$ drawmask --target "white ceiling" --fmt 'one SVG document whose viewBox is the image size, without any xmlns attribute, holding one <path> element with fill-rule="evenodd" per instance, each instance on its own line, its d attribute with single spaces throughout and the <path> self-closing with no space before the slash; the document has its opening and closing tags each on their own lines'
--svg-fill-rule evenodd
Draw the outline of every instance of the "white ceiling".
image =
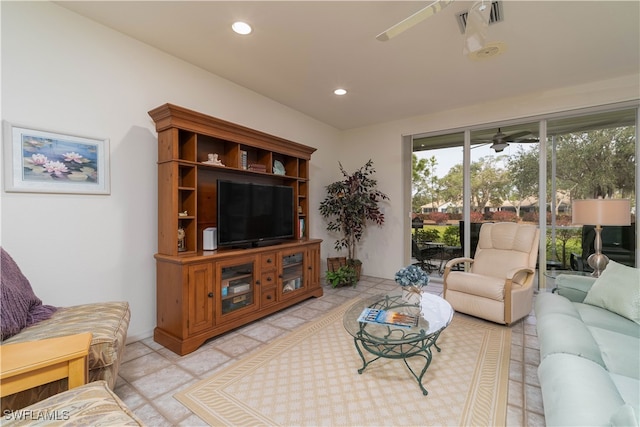
<svg viewBox="0 0 640 427">
<path fill-rule="evenodd" d="M 480 61 L 471 60 L 462 54 L 464 38 L 456 19 L 457 14 L 468 9 L 474 2 L 458 1 L 404 33 L 386 42 L 376 41 L 376 35 L 427 5 L 430 1 L 199 1 L 192 2 L 144 1 L 57 1 L 60 5 L 306 114 L 339 129 L 346 129 L 493 100 L 640 72 L 640 1 L 506 1 L 502 4 L 504 21 L 489 26 L 488 39 L 507 44 L 506 53 Z M 250 36 L 237 36 L 229 27 L 235 20 L 245 20 L 255 28 Z M 337 87 L 345 87 L 350 93 L 339 98 L 331 92 Z"/>
</svg>

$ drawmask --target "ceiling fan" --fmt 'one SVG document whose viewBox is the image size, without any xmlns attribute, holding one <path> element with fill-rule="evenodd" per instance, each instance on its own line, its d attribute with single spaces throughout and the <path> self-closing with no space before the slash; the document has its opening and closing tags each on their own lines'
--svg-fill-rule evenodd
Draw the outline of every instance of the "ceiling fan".
<svg viewBox="0 0 640 427">
<path fill-rule="evenodd" d="M 454 1 L 452 0 L 435 0 L 434 2 L 398 23 L 376 36 L 376 39 L 380 41 L 387 41 L 412 27 L 440 11 Z"/>
<path fill-rule="evenodd" d="M 511 143 L 530 143 L 539 142 L 539 139 L 535 138 L 524 138 L 525 136 L 533 134 L 529 131 L 519 131 L 509 135 L 502 132 L 500 128 L 498 128 L 497 133 L 493 136 L 491 140 L 475 140 L 471 143 L 481 144 L 473 148 L 489 144 L 491 144 L 490 148 L 495 150 L 497 152 L 501 152 Z"/>
<path fill-rule="evenodd" d="M 491 0 L 480 0 L 473 4 L 467 13 L 464 24 L 465 42 L 463 50 L 463 54 L 467 55 L 482 50 L 486 45 L 486 36 L 487 30 L 491 17 Z M 443 9 L 451 4 L 454 0 L 435 0 L 432 3 L 396 24 L 376 36 L 376 39 L 380 41 L 387 41 L 439 12 Z"/>
</svg>

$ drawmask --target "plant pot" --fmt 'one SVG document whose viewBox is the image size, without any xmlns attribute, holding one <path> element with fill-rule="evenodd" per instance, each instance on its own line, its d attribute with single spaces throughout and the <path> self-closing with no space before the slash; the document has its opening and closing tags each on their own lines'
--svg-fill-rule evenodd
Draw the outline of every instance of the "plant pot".
<svg viewBox="0 0 640 427">
<path fill-rule="evenodd" d="M 359 281 L 360 279 L 362 268 L 362 263 L 358 261 L 359 262 L 348 262 L 347 257 L 327 257 L 327 270 L 333 272 L 337 271 L 340 267 L 348 265 L 352 266 L 356 273 L 356 281 Z"/>
<path fill-rule="evenodd" d="M 362 267 L 362 264 L 360 263 L 355 263 L 353 266 L 356 272 L 356 280 L 359 281 L 360 279 Z"/>
<path fill-rule="evenodd" d="M 327 270 L 333 272 L 337 271 L 340 267 L 348 265 L 347 264 L 347 262 L 346 257 L 334 257 L 330 258 L 327 258 Z"/>
</svg>

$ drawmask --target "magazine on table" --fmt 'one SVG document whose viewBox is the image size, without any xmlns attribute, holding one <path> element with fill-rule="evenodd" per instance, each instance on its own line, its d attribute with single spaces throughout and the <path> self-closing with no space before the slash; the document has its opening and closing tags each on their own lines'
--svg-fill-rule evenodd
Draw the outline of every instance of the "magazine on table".
<svg viewBox="0 0 640 427">
<path fill-rule="evenodd" d="M 395 311 L 370 308 L 365 308 L 357 320 L 360 322 L 382 324 L 403 327 L 408 327 L 406 328 L 417 326 L 419 318 L 419 316 Z"/>
</svg>

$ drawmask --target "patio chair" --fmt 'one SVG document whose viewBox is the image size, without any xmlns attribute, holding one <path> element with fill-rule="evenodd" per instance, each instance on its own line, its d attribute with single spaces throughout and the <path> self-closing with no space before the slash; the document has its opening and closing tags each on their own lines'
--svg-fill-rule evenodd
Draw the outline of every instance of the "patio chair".
<svg viewBox="0 0 640 427">
<path fill-rule="evenodd" d="M 432 265 L 430 260 L 436 260 L 440 263 L 440 258 L 437 257 L 441 254 L 441 249 L 436 247 L 420 247 L 412 237 L 412 257 L 418 261 L 413 265 L 417 265 L 425 271 L 430 272 L 433 270 L 438 270 L 439 266 Z"/>
</svg>

